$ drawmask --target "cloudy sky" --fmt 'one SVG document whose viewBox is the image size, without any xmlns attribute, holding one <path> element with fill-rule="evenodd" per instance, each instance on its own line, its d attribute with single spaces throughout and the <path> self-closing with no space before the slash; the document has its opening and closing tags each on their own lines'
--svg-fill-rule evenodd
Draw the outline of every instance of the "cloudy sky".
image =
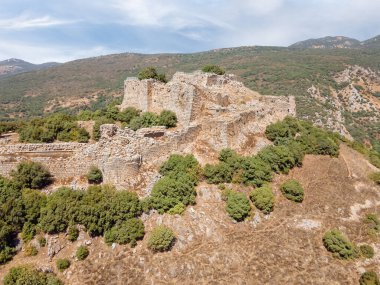
<svg viewBox="0 0 380 285">
<path fill-rule="evenodd" d="M 0 0 L 0 60 L 11 58 L 19 58 L 35 63 L 51 61 L 63 62 L 75 59 L 113 53 L 130 52 L 148 53 L 171 52 L 193 52 L 225 47 L 248 45 L 267 45 L 286 46 L 301 40 L 332 35 L 343 35 L 364 40 L 380 34 L 380 0 L 207 0 L 33 0 Z"/>
</svg>

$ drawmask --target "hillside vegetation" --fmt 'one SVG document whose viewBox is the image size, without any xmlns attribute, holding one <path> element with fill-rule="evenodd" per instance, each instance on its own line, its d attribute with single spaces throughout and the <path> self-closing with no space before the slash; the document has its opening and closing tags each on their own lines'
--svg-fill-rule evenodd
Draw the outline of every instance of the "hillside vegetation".
<svg viewBox="0 0 380 285">
<path fill-rule="evenodd" d="M 329 111 L 335 108 L 328 102 L 322 103 L 313 98 L 307 91 L 311 86 L 315 86 L 323 96 L 331 96 L 331 91 L 342 87 L 334 80 L 333 75 L 344 70 L 349 66 L 358 65 L 376 71 L 380 71 L 380 49 L 359 50 L 355 49 L 299 49 L 268 47 L 241 47 L 215 50 L 207 52 L 188 54 L 161 54 L 157 55 L 125 54 L 112 55 L 73 61 L 59 66 L 43 70 L 21 74 L 0 80 L 0 116 L 4 121 L 20 116 L 38 116 L 44 113 L 62 110 L 68 110 L 72 112 L 86 108 L 95 110 L 105 106 L 116 97 L 123 96 L 123 80 L 129 76 L 137 76 L 140 70 L 150 66 L 156 66 L 159 73 L 166 73 L 169 79 L 175 71 L 184 71 L 188 72 L 201 69 L 205 63 L 222 66 L 227 72 L 235 74 L 249 87 L 265 95 L 296 95 L 298 117 L 328 124 L 326 119 L 332 117 Z M 348 111 L 341 114 L 348 119 L 343 123 L 351 130 L 355 130 L 354 137 L 363 140 L 376 141 L 379 137 L 378 121 L 370 121 L 370 116 Z M 379 101 L 378 97 L 374 99 Z"/>
</svg>

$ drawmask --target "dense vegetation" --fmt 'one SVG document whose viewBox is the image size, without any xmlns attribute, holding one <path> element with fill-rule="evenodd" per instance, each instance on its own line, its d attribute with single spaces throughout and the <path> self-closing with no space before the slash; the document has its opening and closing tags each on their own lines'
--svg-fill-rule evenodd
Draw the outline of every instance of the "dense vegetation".
<svg viewBox="0 0 380 285">
<path fill-rule="evenodd" d="M 58 259 L 56 262 L 57 269 L 62 272 L 68 268 L 69 268 L 71 264 L 69 260 L 65 258 L 63 259 Z"/>
<path fill-rule="evenodd" d="M 20 142 L 35 143 L 41 142 L 50 143 L 56 140 L 67 142 L 67 141 L 88 142 L 90 135 L 85 129 L 78 126 L 75 120 L 75 117 L 71 116 L 62 113 L 58 113 L 44 118 L 36 118 L 26 122 L 17 130 L 20 135 Z"/>
<path fill-rule="evenodd" d="M 173 154 L 169 158 L 160 168 L 160 174 L 164 176 L 154 184 L 150 197 L 149 196 L 145 202 L 148 208 L 155 208 L 159 213 L 170 212 L 177 212 L 176 208 L 196 203 L 195 202 L 196 193 L 195 188 L 199 180 L 202 171 L 200 165 L 193 155 L 188 155 L 184 156 Z"/>
<path fill-rule="evenodd" d="M 155 227 L 152 231 L 148 239 L 148 246 L 151 250 L 159 252 L 160 251 L 165 251 L 170 250 L 173 245 L 175 241 L 175 237 L 174 233 L 171 229 L 166 226 L 162 225 Z"/>
<path fill-rule="evenodd" d="M 304 190 L 298 181 L 294 179 L 290 179 L 282 184 L 280 187 L 282 194 L 288 199 L 292 201 L 300 203 L 303 201 L 304 197 Z"/>
<path fill-rule="evenodd" d="M 10 174 L 13 179 L 18 183 L 21 188 L 40 189 L 45 187 L 52 183 L 53 179 L 50 173 L 41 163 L 29 161 L 21 162 L 17 167 L 15 171 L 14 169 Z"/>
<path fill-rule="evenodd" d="M 76 254 L 75 254 L 78 260 L 81 261 L 85 260 L 89 255 L 89 251 L 87 247 L 82 245 L 77 248 Z"/>
<path fill-rule="evenodd" d="M 58 279 L 53 273 L 46 273 L 38 271 L 31 267 L 21 266 L 11 268 L 9 272 L 5 275 L 4 280 L 4 285 L 43 285 L 63 285 L 63 282 Z"/>
<path fill-rule="evenodd" d="M 338 230 L 337 229 L 333 229 L 333 230 L 326 232 L 324 236 L 323 237 L 323 243 L 326 249 L 332 253 L 334 257 L 336 257 L 340 259 L 350 259 L 358 257 L 359 252 L 355 245 L 349 241 L 349 239 Z"/>
<path fill-rule="evenodd" d="M 339 137 L 334 134 L 318 128 L 307 122 L 288 117 L 282 121 L 267 126 L 266 133 L 267 138 L 273 142 L 274 146 L 267 147 L 260 151 L 257 155 L 245 157 L 240 156 L 235 152 L 229 149 L 222 150 L 219 157 L 219 163 L 215 165 L 206 165 L 204 171 L 204 175 L 209 183 L 241 183 L 258 187 L 272 180 L 273 173 L 288 173 L 291 168 L 302 165 L 302 161 L 305 154 L 317 154 L 335 156 L 339 155 Z"/>
</svg>

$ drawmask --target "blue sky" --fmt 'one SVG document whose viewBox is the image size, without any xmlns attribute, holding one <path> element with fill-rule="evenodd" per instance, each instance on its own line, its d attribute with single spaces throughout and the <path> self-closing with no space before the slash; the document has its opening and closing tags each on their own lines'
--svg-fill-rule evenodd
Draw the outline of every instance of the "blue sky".
<svg viewBox="0 0 380 285">
<path fill-rule="evenodd" d="M 25 0 L 0 0 L 0 60 L 11 58 L 19 58 L 35 63 L 51 61 L 63 62 L 75 59 L 122 52 L 156 53 L 163 52 L 197 52 L 216 48 L 249 45 L 267 45 L 286 46 L 301 40 L 332 35 L 342 35 L 364 40 L 380 34 L 380 0 L 191 0 Z"/>
</svg>

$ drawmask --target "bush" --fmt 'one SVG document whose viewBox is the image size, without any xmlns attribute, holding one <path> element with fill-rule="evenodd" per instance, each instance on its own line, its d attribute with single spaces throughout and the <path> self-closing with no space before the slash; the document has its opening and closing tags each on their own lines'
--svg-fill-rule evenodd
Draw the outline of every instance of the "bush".
<svg viewBox="0 0 380 285">
<path fill-rule="evenodd" d="M 261 159 L 256 157 L 247 157 L 243 162 L 243 169 L 242 180 L 244 184 L 255 186 L 259 187 L 268 182 L 272 181 L 273 175 L 271 167 Z"/>
<path fill-rule="evenodd" d="M 289 200 L 300 203 L 303 201 L 304 197 L 304 190 L 298 181 L 294 179 L 292 179 L 283 183 L 280 188 L 284 196 Z"/>
<path fill-rule="evenodd" d="M 52 183 L 52 176 L 48 170 L 40 163 L 31 161 L 25 161 L 18 164 L 17 169 L 12 171 L 10 175 L 22 188 L 41 189 L 47 186 Z"/>
<path fill-rule="evenodd" d="M 88 257 L 89 253 L 89 251 L 87 247 L 85 246 L 79 246 L 76 252 L 76 255 L 77 259 L 81 261 L 86 259 Z"/>
<path fill-rule="evenodd" d="M 25 248 L 25 255 L 28 256 L 36 256 L 38 253 L 38 251 L 36 247 L 32 245 L 27 245 Z"/>
<path fill-rule="evenodd" d="M 140 111 L 133 107 L 127 107 L 127 108 L 120 112 L 118 114 L 116 118 L 116 120 L 117 120 L 124 123 L 129 124 L 132 119 L 139 116 L 140 115 Z"/>
<path fill-rule="evenodd" d="M 374 250 L 370 245 L 364 244 L 366 245 L 361 245 L 359 248 L 362 256 L 366 258 L 372 258 L 374 255 Z"/>
<path fill-rule="evenodd" d="M 192 181 L 195 185 L 198 181 L 199 176 L 200 176 L 202 171 L 200 166 L 196 158 L 192 155 L 186 155 L 184 156 L 176 154 L 171 154 L 167 161 L 162 164 L 159 171 L 161 175 L 170 177 L 175 178 L 184 173 L 185 173 L 193 177 Z"/>
<path fill-rule="evenodd" d="M 130 122 L 128 126 L 133 130 L 135 131 L 141 128 L 147 128 L 159 125 L 159 120 L 158 116 L 154 113 L 150 112 L 143 112 L 141 116 L 137 117 L 134 117 Z"/>
<path fill-rule="evenodd" d="M 175 236 L 172 230 L 169 228 L 163 225 L 154 228 L 151 233 L 148 240 L 148 246 L 151 250 L 156 251 L 165 251 L 170 250 L 173 245 L 175 241 Z"/>
<path fill-rule="evenodd" d="M 172 111 L 167 110 L 163 110 L 160 114 L 158 118 L 158 125 L 165 126 L 168 128 L 176 127 L 177 123 L 177 118 L 176 114 Z"/>
<path fill-rule="evenodd" d="M 375 213 L 369 213 L 371 214 L 367 214 L 364 220 L 364 221 L 368 226 L 368 234 L 373 235 L 377 235 L 380 231 L 380 221 L 378 217 Z"/>
<path fill-rule="evenodd" d="M 248 199 L 245 194 L 239 192 L 231 191 L 230 191 L 227 197 L 226 211 L 230 216 L 232 218 L 237 221 L 241 221 L 245 219 L 249 214 L 251 210 L 251 206 Z"/>
<path fill-rule="evenodd" d="M 62 272 L 70 267 L 70 263 L 71 264 L 69 260 L 65 258 L 66 259 L 58 259 L 56 262 L 57 269 L 61 272 Z"/>
<path fill-rule="evenodd" d="M 278 173 L 282 172 L 287 174 L 292 167 L 298 166 L 303 162 L 299 160 L 298 154 L 294 153 L 291 149 L 284 145 L 279 146 L 269 146 L 265 148 L 258 153 L 257 157 L 269 165 L 274 172 Z"/>
<path fill-rule="evenodd" d="M 369 178 L 377 184 L 380 184 L 380 172 L 374 172 L 370 174 L 369 177 Z"/>
<path fill-rule="evenodd" d="M 184 212 L 186 208 L 184 204 L 182 203 L 180 203 L 176 205 L 168 211 L 168 214 L 175 215 L 177 214 L 180 215 Z"/>
<path fill-rule="evenodd" d="M 45 247 L 47 242 L 46 238 L 41 236 L 39 236 L 37 240 L 40 246 L 41 247 Z"/>
<path fill-rule="evenodd" d="M 380 285 L 380 282 L 378 277 L 376 273 L 377 272 L 371 271 L 365 271 L 361 276 L 359 280 L 359 284 L 362 285 Z"/>
<path fill-rule="evenodd" d="M 158 210 L 159 213 L 163 213 L 168 211 L 180 203 L 186 206 L 195 203 L 196 192 L 194 186 L 193 178 L 189 174 L 183 173 L 179 173 L 176 178 L 171 178 L 170 176 L 166 176 L 157 181 L 153 187 L 151 194 L 151 204 L 154 209 Z"/>
<path fill-rule="evenodd" d="M 219 66 L 215 65 L 207 65 L 202 68 L 202 70 L 203 72 L 208 73 L 214 73 L 218 75 L 222 75 L 225 74 L 225 70 Z"/>
<path fill-rule="evenodd" d="M 70 225 L 68 228 L 67 233 L 67 237 L 68 235 L 67 239 L 72 242 L 76 241 L 78 239 L 79 235 L 79 231 L 77 227 L 75 226 L 77 225 Z"/>
<path fill-rule="evenodd" d="M 144 225 L 141 220 L 136 218 L 132 218 L 123 223 L 117 225 L 105 232 L 105 239 L 106 243 L 110 244 L 114 242 L 121 244 L 125 244 L 129 243 L 133 246 L 136 245 L 136 242 L 144 237 L 145 231 Z"/>
<path fill-rule="evenodd" d="M 256 189 L 251 192 L 250 197 L 255 206 L 265 214 L 268 214 L 273 211 L 274 207 L 275 198 L 271 188 L 269 185 L 265 185 L 261 187 Z"/>
<path fill-rule="evenodd" d="M 34 237 L 36 233 L 35 226 L 32 224 L 28 222 L 25 222 L 23 226 L 21 235 L 24 242 L 28 242 L 29 241 Z"/>
<path fill-rule="evenodd" d="M 341 259 L 349 259 L 356 258 L 358 255 L 358 251 L 354 244 L 351 243 L 347 237 L 342 234 L 339 230 L 335 229 L 332 230 L 327 232 L 326 232 L 324 236 L 323 237 L 323 243 L 325 247 L 328 251 L 332 252 L 334 257 Z"/>
<path fill-rule="evenodd" d="M 156 69 L 157 68 L 151 67 L 147 67 L 139 72 L 138 77 L 139 80 L 150 79 L 155 79 L 162 82 L 167 82 L 167 80 L 165 74 L 159 74 Z"/>
<path fill-rule="evenodd" d="M 4 280 L 4 285 L 43 285 L 64 285 L 53 273 L 46 273 L 38 271 L 32 267 L 24 266 L 19 266 L 17 267 L 12 267 L 9 272 L 5 275 Z"/>
<path fill-rule="evenodd" d="M 103 175 L 100 169 L 95 166 L 91 166 L 91 167 L 87 175 L 88 183 L 93 184 L 99 184 L 103 182 Z"/>
</svg>

